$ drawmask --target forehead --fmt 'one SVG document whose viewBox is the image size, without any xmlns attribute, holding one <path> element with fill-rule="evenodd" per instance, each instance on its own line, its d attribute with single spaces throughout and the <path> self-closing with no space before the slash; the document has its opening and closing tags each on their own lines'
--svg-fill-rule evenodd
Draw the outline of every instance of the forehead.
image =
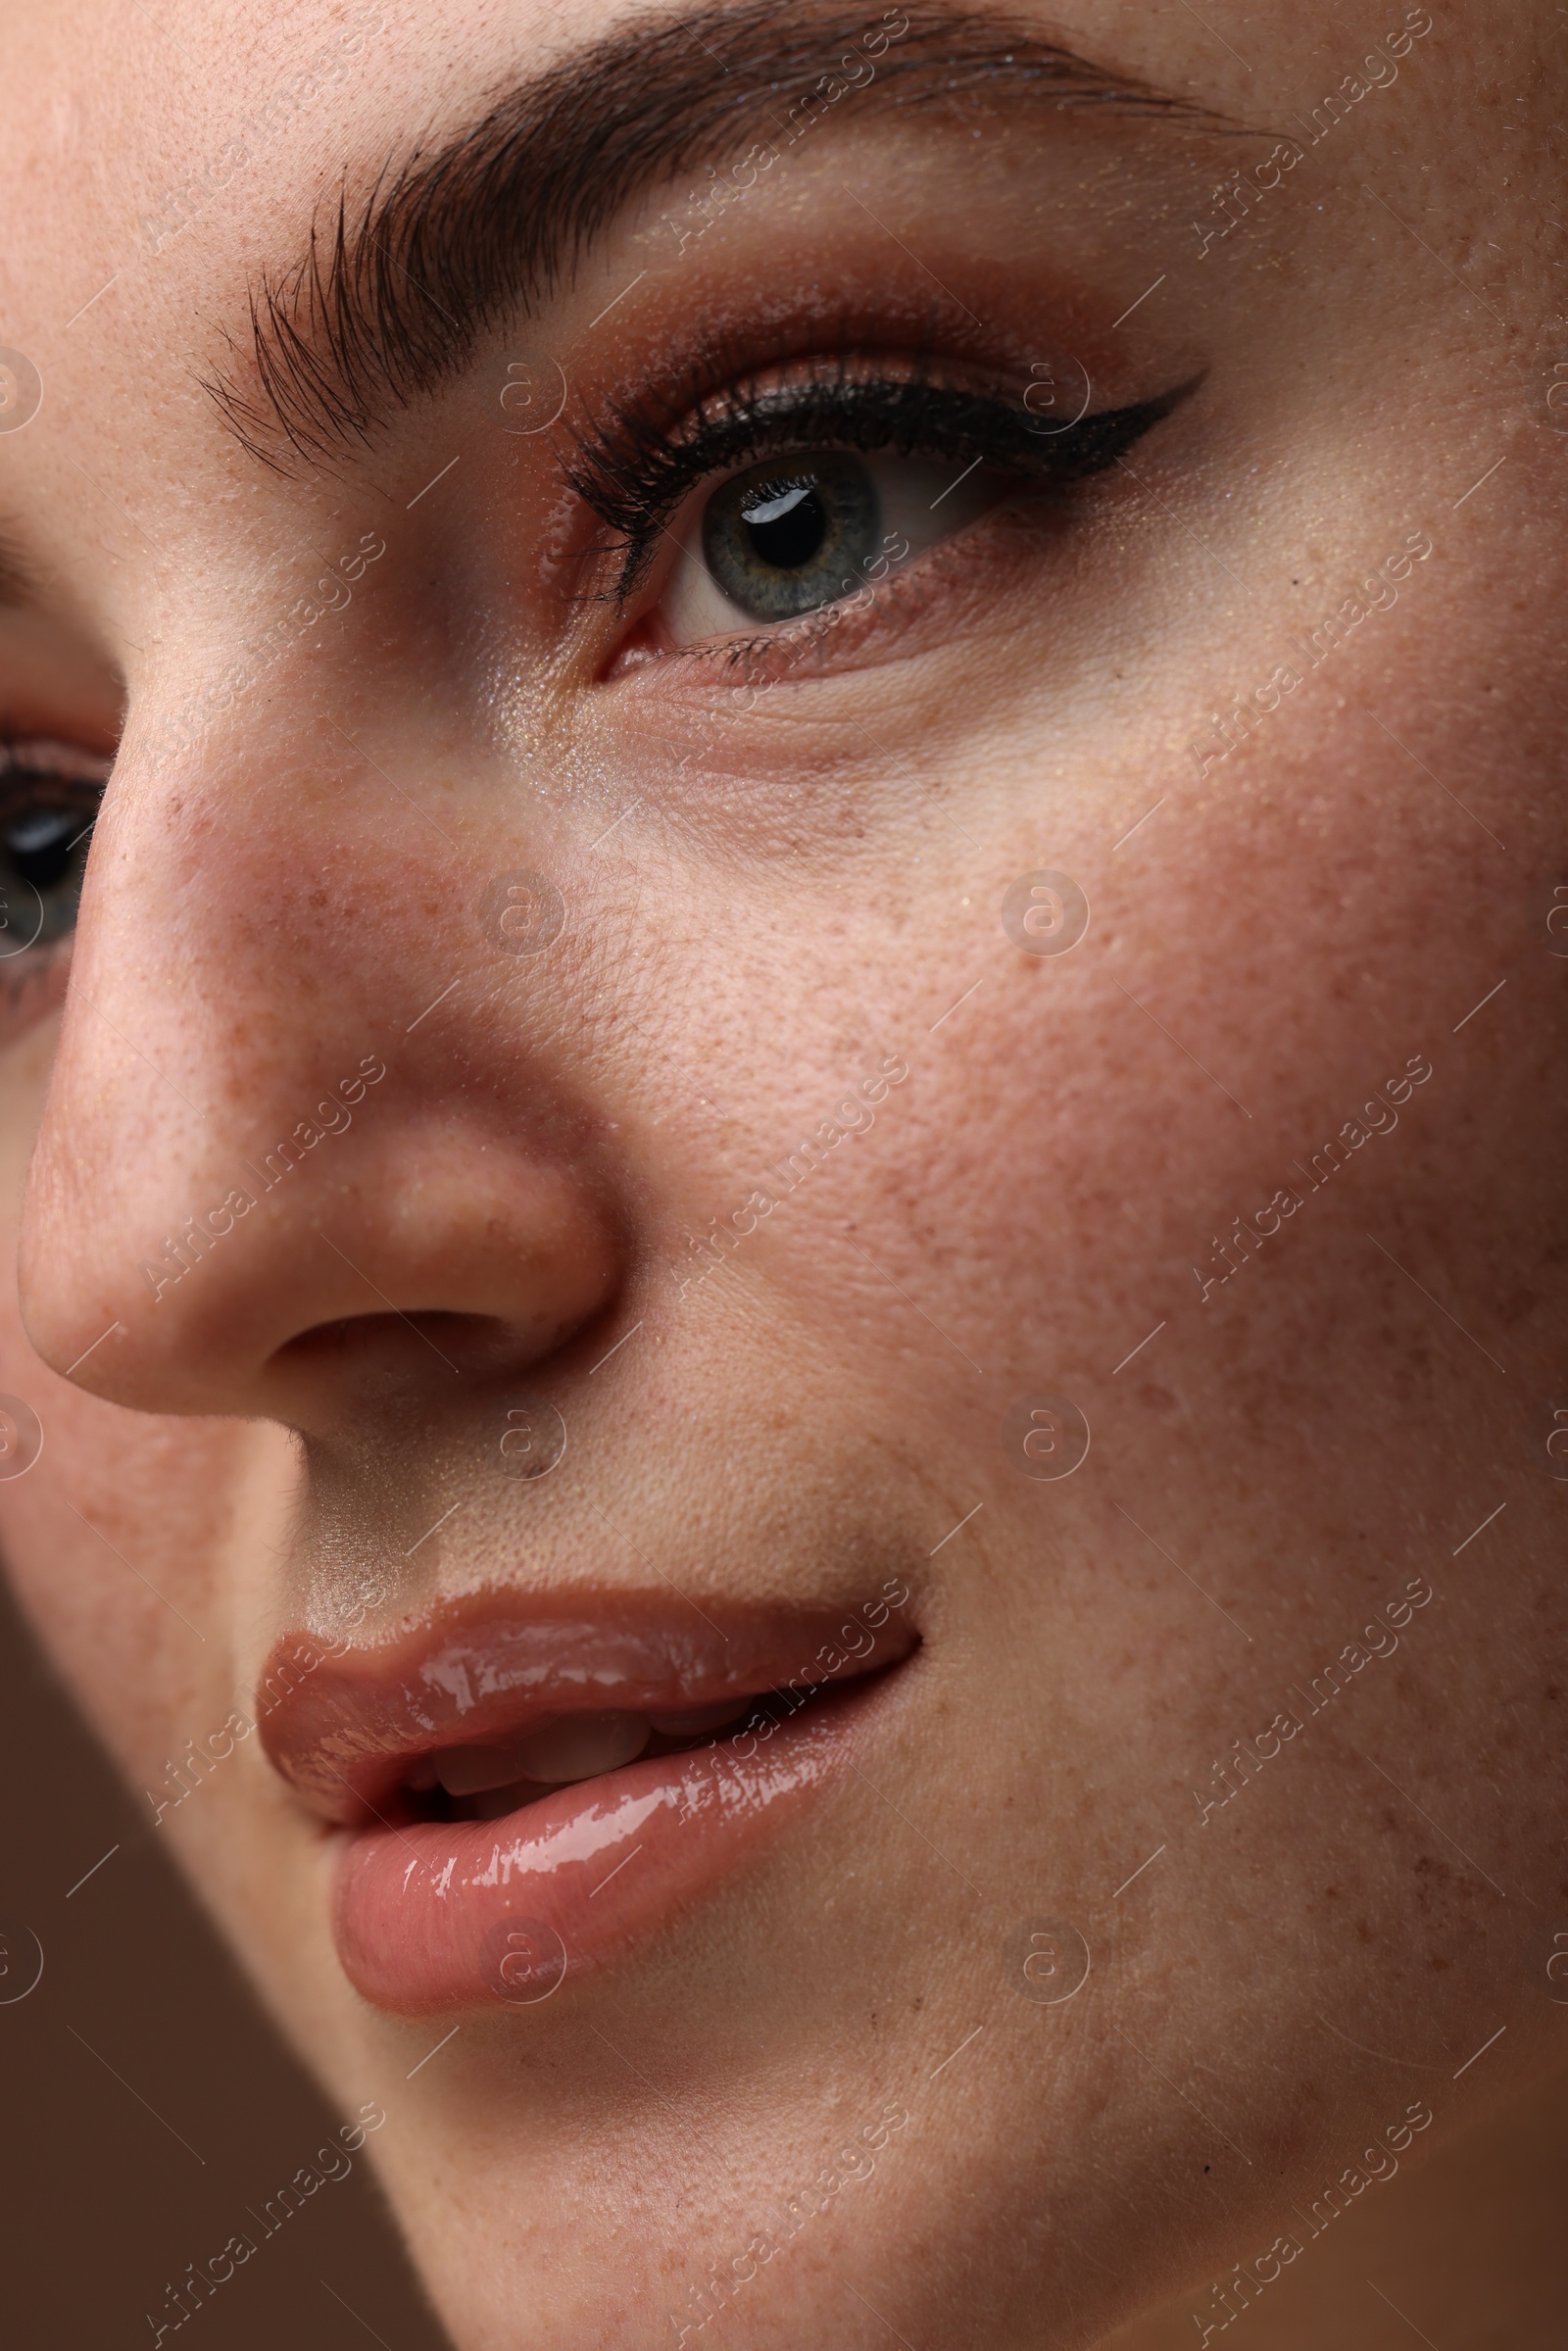
<svg viewBox="0 0 1568 2351">
<path fill-rule="evenodd" d="M 1056 41 L 1190 105 L 1234 114 L 1304 92 L 1311 68 L 1348 70 L 1369 41 L 1306 23 L 1284 4 L 1248 11 L 1247 61 L 1188 14 L 1171 24 L 1119 0 L 1082 0 L 1067 9 L 884 10 L 844 0 L 780 12 L 756 4 L 672 11 L 628 0 L 525 0 L 485 11 L 443 4 L 394 14 L 371 0 L 272 11 L 252 0 L 174 3 L 152 18 L 77 4 L 11 11 L 0 95 L 8 230 L 6 263 L 18 321 L 66 363 L 108 340 L 186 350 L 244 325 L 248 284 L 264 270 L 284 270 L 302 254 L 310 221 L 347 181 L 362 189 L 479 118 L 510 92 L 555 78 L 563 94 L 547 141 L 551 156 L 612 184 L 636 160 L 626 146 L 678 148 L 683 128 L 710 138 L 730 113 L 774 109 L 871 33 L 879 33 L 883 87 L 916 71 L 916 53 L 935 42 L 1004 55 L 1013 40 Z M 612 40 L 626 45 L 622 66 L 571 86 L 572 73 Z"/>
</svg>

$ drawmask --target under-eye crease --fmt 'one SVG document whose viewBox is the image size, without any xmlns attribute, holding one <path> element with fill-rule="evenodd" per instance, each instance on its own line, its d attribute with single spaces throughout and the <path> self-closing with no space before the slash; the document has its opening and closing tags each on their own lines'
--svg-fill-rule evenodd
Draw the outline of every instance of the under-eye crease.
<svg viewBox="0 0 1568 2351">
<path fill-rule="evenodd" d="M 613 536 L 597 551 L 611 568 L 601 596 L 623 607 L 647 574 L 662 533 L 694 487 L 748 461 L 829 449 L 940 459 L 957 465 L 982 464 L 1043 489 L 1064 487 L 1107 468 L 1197 387 L 1192 380 L 1144 401 L 1087 415 L 1071 428 L 1050 431 L 997 381 L 987 389 L 938 379 L 929 361 L 836 356 L 797 367 L 786 381 L 753 374 L 679 401 L 653 391 L 612 407 L 603 421 L 581 436 L 566 479 Z"/>
</svg>

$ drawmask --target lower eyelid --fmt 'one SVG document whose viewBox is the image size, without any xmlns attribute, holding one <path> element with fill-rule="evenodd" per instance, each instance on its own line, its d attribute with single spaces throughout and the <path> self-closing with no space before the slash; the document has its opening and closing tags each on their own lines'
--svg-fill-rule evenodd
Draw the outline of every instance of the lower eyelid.
<svg viewBox="0 0 1568 2351">
<path fill-rule="evenodd" d="M 870 452 L 862 459 L 874 484 L 883 528 L 874 554 L 861 559 L 858 569 L 841 578 L 839 594 L 789 619 L 772 624 L 772 631 L 809 628 L 815 619 L 858 603 L 889 576 L 920 559 L 934 547 L 958 536 L 1023 483 L 982 460 L 966 464 L 890 452 Z M 649 616 L 661 615 L 670 641 L 665 650 L 690 649 L 761 634 L 770 624 L 744 612 L 728 600 L 700 554 L 706 511 L 723 484 L 708 484 L 686 501 L 667 536 L 679 552 Z M 778 460 L 780 472 L 788 473 L 790 458 Z"/>
<path fill-rule="evenodd" d="M 799 685 L 866 664 L 857 658 L 880 636 L 890 657 L 940 607 L 944 643 L 969 618 L 984 619 L 984 608 L 1040 559 L 1041 522 L 1059 527 L 1059 508 L 1039 506 L 1026 492 L 1017 499 L 1005 498 L 969 525 L 913 556 L 884 582 L 817 609 L 800 618 L 765 627 L 753 626 L 692 644 L 622 652 L 606 678 L 657 690 L 661 677 L 672 687 Z"/>
<path fill-rule="evenodd" d="M 638 598 L 642 613 L 602 671 L 605 681 L 663 676 L 671 687 L 797 682 L 858 664 L 865 649 L 903 658 L 941 641 L 926 624 L 939 599 L 945 599 L 945 639 L 969 622 L 983 623 L 993 615 L 975 608 L 1023 579 L 1026 555 L 1038 563 L 1042 534 L 1066 522 L 1084 486 L 1185 402 L 1203 382 L 1201 372 L 1169 391 L 1086 417 L 1069 445 L 1054 437 L 1046 449 L 1008 439 L 1006 416 L 988 439 L 1008 443 L 1008 455 L 988 454 L 981 475 L 1007 484 L 993 505 L 935 541 L 916 548 L 885 583 L 871 584 L 776 622 L 748 618 L 725 597 L 730 622 L 701 600 L 687 618 L 701 623 L 680 642 L 662 608 L 672 574 L 661 594 Z M 711 476 L 692 491 L 664 532 L 690 562 L 691 541 L 721 483 Z M 926 506 L 964 501 L 963 481 L 980 467 L 909 454 L 902 465 L 930 465 L 942 486 Z M 847 446 L 829 427 L 819 434 L 783 443 L 774 462 L 786 466 L 791 453 Z M 887 447 L 860 451 L 867 463 L 895 461 Z M 731 467 L 729 476 L 766 462 L 756 456 Z"/>
</svg>

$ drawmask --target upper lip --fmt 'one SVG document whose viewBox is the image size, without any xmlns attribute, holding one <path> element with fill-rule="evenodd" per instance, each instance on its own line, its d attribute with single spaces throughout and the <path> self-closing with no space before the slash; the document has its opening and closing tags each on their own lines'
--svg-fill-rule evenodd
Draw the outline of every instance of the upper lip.
<svg viewBox="0 0 1568 2351">
<path fill-rule="evenodd" d="M 331 1821 L 361 1826 L 376 1816 L 420 1757 L 450 1745 L 498 1743 L 523 1735 L 547 1717 L 581 1712 L 668 1711 L 849 1679 L 898 1663 L 919 1643 L 904 1604 L 892 1604 L 873 1633 L 862 1605 L 768 1608 L 607 1596 L 595 1615 L 568 1606 L 546 1607 L 515 1592 L 491 1592 L 447 1602 L 382 1642 L 353 1646 L 306 1631 L 282 1635 L 263 1667 L 256 1709 L 264 1748 L 274 1766 L 314 1809 Z"/>
</svg>

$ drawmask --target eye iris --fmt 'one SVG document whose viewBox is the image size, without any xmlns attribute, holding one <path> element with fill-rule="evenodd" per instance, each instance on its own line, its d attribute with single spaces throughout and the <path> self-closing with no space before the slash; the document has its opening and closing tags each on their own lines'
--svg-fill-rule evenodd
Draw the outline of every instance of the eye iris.
<svg viewBox="0 0 1568 2351">
<path fill-rule="evenodd" d="M 811 458 L 757 466 L 723 484 L 709 502 L 703 517 L 704 558 L 716 586 L 750 618 L 770 620 L 793 617 L 835 601 L 858 585 L 880 543 L 880 500 L 868 466 L 853 454 L 825 452 Z"/>
</svg>

